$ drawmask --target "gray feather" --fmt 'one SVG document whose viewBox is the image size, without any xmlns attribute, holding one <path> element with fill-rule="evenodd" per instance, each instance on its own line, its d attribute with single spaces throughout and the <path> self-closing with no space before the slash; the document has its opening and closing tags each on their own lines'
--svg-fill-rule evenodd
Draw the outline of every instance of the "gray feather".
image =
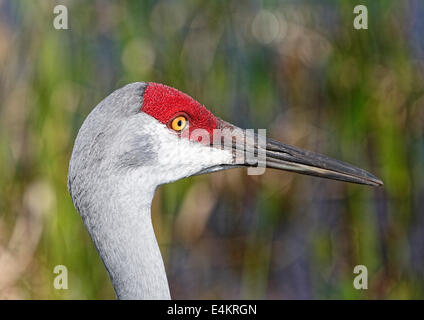
<svg viewBox="0 0 424 320">
<path fill-rule="evenodd" d="M 148 167 L 155 161 L 157 156 L 154 147 L 155 142 L 152 133 L 144 127 L 152 118 L 140 112 L 146 83 L 131 83 L 114 92 L 98 104 L 86 118 L 77 136 L 70 162 L 68 177 L 68 186 L 74 205 L 79 212 L 92 238 L 110 276 L 118 299 L 169 299 L 170 295 L 162 259 L 152 226 L 150 214 L 150 205 L 157 184 L 149 180 L 133 170 L 143 166 Z"/>
</svg>

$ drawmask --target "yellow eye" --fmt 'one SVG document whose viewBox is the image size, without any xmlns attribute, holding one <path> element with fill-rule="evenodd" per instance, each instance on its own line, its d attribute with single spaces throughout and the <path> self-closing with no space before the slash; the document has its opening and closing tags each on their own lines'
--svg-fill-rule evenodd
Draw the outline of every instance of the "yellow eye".
<svg viewBox="0 0 424 320">
<path fill-rule="evenodd" d="M 183 130 L 186 127 L 187 123 L 187 118 L 184 116 L 178 116 L 172 120 L 171 124 L 171 128 L 176 131 L 179 132 Z"/>
</svg>

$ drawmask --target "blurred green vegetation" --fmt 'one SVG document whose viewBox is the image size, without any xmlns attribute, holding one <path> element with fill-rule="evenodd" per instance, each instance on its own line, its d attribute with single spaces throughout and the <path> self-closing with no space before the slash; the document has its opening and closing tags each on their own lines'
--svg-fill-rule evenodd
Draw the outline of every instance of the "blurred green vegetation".
<svg viewBox="0 0 424 320">
<path fill-rule="evenodd" d="M 262 177 L 249 176 L 241 169 L 189 178 L 160 188 L 155 196 L 152 217 L 165 262 L 172 296 L 176 298 L 243 298 L 420 299 L 424 298 L 424 37 L 424 4 L 420 1 L 227 1 L 3 1 L 0 9 L 0 297 L 31 299 L 114 299 L 113 290 L 101 261 L 66 190 L 67 170 L 74 139 L 84 119 L 95 105 L 115 89 L 134 81 L 152 81 L 167 84 L 188 93 L 222 118 L 246 128 L 267 128 L 269 136 L 358 165 L 376 174 L 386 183 L 378 189 L 269 170 Z M 361 291 L 353 289 L 353 267 L 360 264 L 368 266 L 370 289 Z M 69 30 L 53 29 L 53 7 L 58 4 L 66 4 L 69 16 Z M 354 30 L 353 25 L 353 6 L 364 3 L 368 8 L 368 30 Z M 61 263 L 69 269 L 69 290 L 55 290 L 53 268 Z"/>
</svg>

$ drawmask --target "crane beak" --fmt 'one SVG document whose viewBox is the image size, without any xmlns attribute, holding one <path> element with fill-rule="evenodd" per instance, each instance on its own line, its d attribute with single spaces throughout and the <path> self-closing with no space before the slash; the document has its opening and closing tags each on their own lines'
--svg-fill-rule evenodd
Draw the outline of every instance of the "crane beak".
<svg viewBox="0 0 424 320">
<path fill-rule="evenodd" d="M 379 186 L 384 185 L 382 181 L 370 173 L 364 170 L 338 160 L 332 159 L 323 155 L 302 149 L 254 134 L 252 134 L 250 138 L 246 131 L 220 119 L 220 126 L 219 130 L 223 141 L 227 141 L 223 146 L 232 148 L 234 156 L 241 151 L 243 154 L 242 161 L 236 161 L 233 165 L 227 166 L 222 166 L 208 172 L 226 169 L 233 167 L 248 166 L 251 167 L 263 167 L 295 172 L 308 175 L 354 183 L 375 186 Z M 247 158 L 256 159 L 256 161 L 246 161 Z M 245 144 L 240 147 L 240 141 Z"/>
<path fill-rule="evenodd" d="M 270 139 L 266 139 L 266 167 L 289 171 L 336 180 L 373 186 L 380 186 L 384 184 L 381 180 L 370 173 L 364 170 L 344 162 L 324 156 L 320 154 L 305 150 Z"/>
</svg>

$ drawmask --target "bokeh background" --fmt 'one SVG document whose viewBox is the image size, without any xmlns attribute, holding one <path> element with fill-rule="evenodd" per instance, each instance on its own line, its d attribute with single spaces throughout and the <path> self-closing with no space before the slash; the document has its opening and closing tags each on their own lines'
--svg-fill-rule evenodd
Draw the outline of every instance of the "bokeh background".
<svg viewBox="0 0 424 320">
<path fill-rule="evenodd" d="M 96 104 L 115 89 L 134 81 L 156 81 L 175 87 L 191 95 L 222 118 L 246 128 L 267 128 L 268 136 L 353 163 L 374 173 L 385 182 L 384 188 L 372 188 L 271 170 L 260 176 L 249 176 L 241 169 L 190 178 L 160 187 L 154 198 L 152 218 L 167 270 L 172 296 L 176 298 L 321 299 L 424 299 L 424 2 L 385 0 L 359 1 L 164 1 L 16 1 L 0 0 L 0 298 L 45 299 L 114 299 L 114 293 L 106 272 L 79 215 L 74 208 L 66 187 L 68 163 L 76 134 L 84 119 Z M 365 265 L 368 269 L 368 290 L 357 291 L 352 286 L 354 265 Z M 55 290 L 53 267 L 64 264 L 69 270 L 69 290 Z M 55 30 L 53 9 L 59 3 L 68 7 L 69 30 Z M 368 7 L 368 30 L 355 30 L 353 9 L 359 3 Z"/>
</svg>

